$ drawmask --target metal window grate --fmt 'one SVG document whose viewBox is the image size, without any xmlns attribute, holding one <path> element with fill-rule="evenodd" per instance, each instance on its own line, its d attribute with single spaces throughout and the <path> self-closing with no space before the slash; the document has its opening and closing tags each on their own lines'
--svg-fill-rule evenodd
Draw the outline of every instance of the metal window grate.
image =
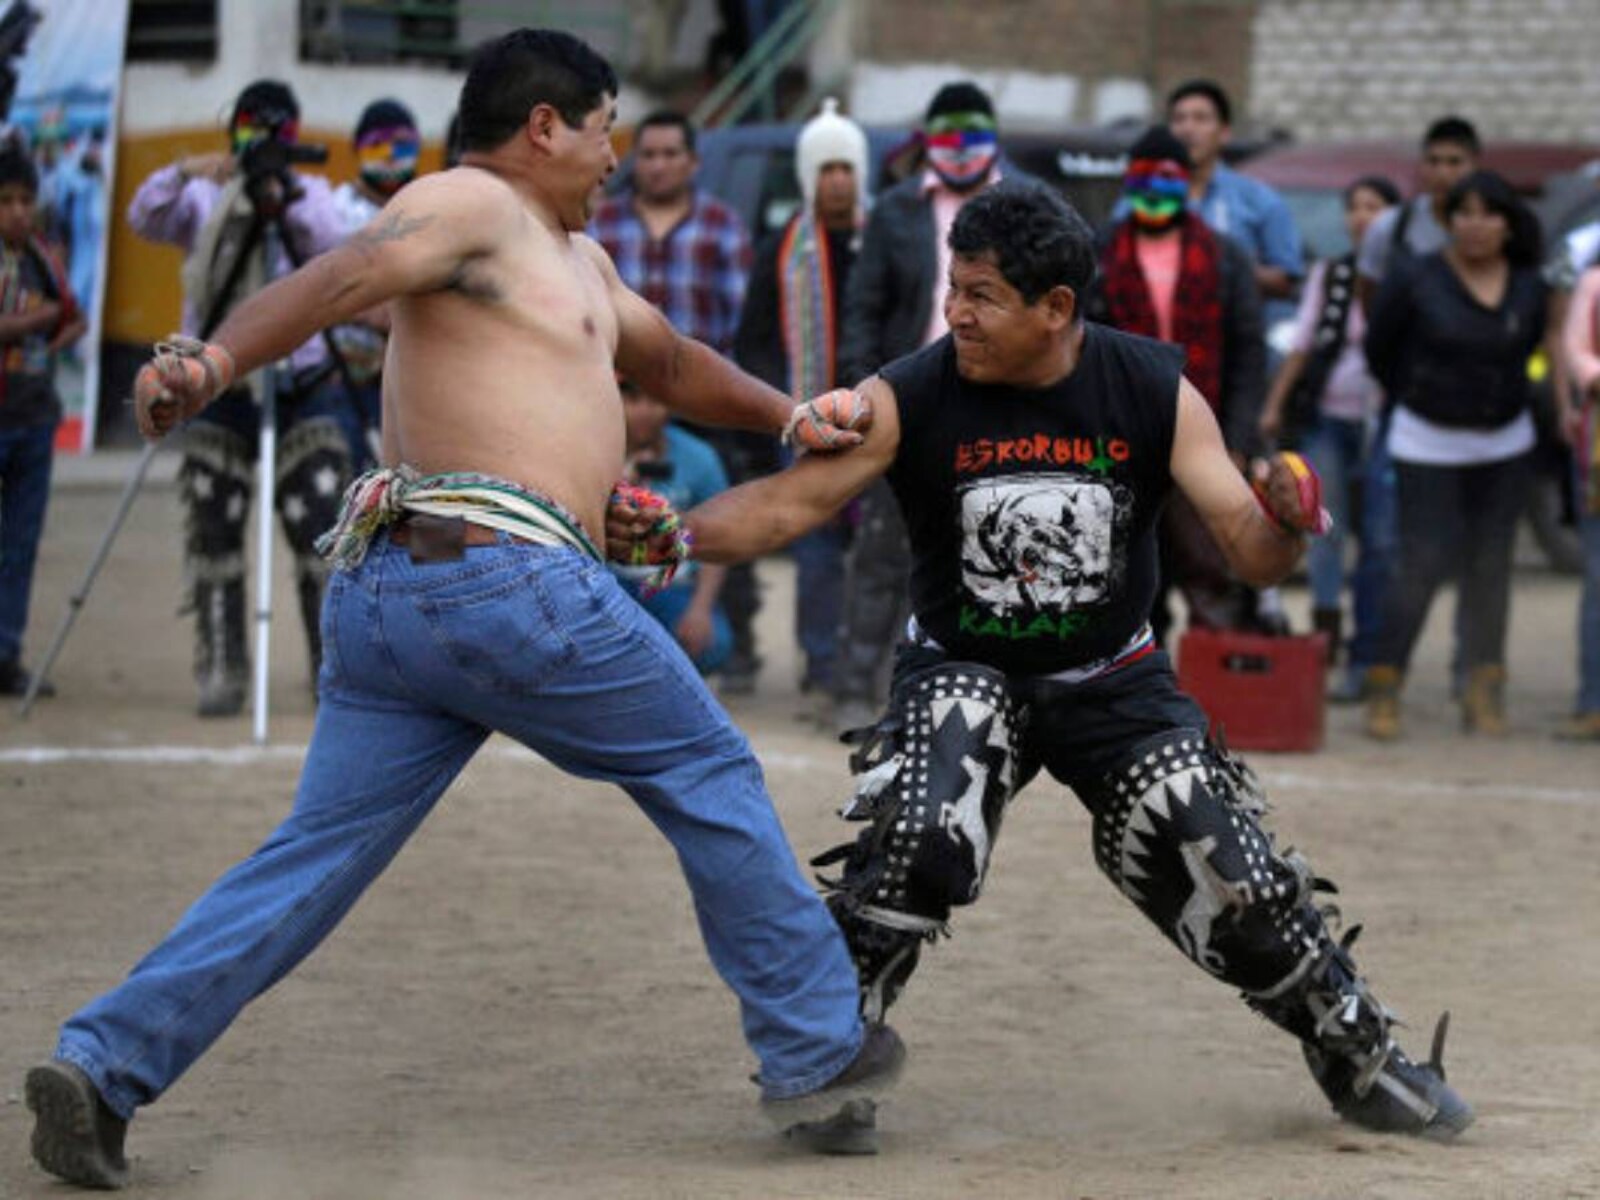
<svg viewBox="0 0 1600 1200">
<path fill-rule="evenodd" d="M 212 62 L 216 60 L 218 49 L 218 0 L 130 0 L 126 61 L 146 61 Z"/>
</svg>

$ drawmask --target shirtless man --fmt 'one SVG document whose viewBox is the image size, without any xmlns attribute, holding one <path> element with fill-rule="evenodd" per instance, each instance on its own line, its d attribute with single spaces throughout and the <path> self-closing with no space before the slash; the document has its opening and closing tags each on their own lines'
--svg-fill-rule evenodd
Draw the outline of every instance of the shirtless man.
<svg viewBox="0 0 1600 1200">
<path fill-rule="evenodd" d="M 698 557 L 717 563 L 758 556 L 818 527 L 878 476 L 886 476 L 907 518 L 912 550 L 911 620 L 885 719 L 857 739 L 858 789 L 846 814 L 869 825 L 858 841 L 813 860 L 840 868 L 829 898 L 856 955 L 868 1020 L 880 1019 L 957 906 L 977 899 L 1009 798 L 1043 768 L 1073 789 L 1094 816 L 1094 854 L 1103 871 L 1182 953 L 1300 1041 L 1315 1079 L 1341 1116 L 1365 1127 L 1449 1139 L 1470 1124 L 1473 1112 L 1445 1082 L 1438 1063 L 1411 1061 L 1392 1037 L 1391 1016 L 1358 975 L 1347 938 L 1335 943 L 1314 893 L 1327 888 L 1299 854 L 1278 851 L 1260 821 L 1265 801 L 1249 768 L 1208 737 L 1206 715 L 1177 686 L 1168 657 L 1153 643 L 1147 617 L 1156 584 L 1155 521 L 1174 488 L 1191 501 L 1242 579 L 1262 587 L 1281 580 L 1325 522 L 1315 475 L 1292 454 L 1258 465 L 1256 495 L 1230 459 L 1206 400 L 1182 375 L 1182 350 L 1082 321 L 1077 302 L 1095 272 L 1092 232 L 1053 191 L 1004 182 L 967 201 L 952 225 L 946 337 L 885 367 L 863 387 L 875 416 L 862 448 L 834 458 L 804 457 L 788 471 L 721 493 L 687 513 Z M 609 517 L 625 537 L 632 513 L 618 504 Z"/>
<path fill-rule="evenodd" d="M 387 467 L 355 482 L 330 542 L 336 564 L 322 614 L 326 645 L 316 723 L 291 815 L 253 855 L 223 875 L 123 983 L 67 1020 L 53 1059 L 29 1072 L 25 1098 L 37 1117 L 31 1150 L 44 1169 L 81 1186 L 120 1187 L 128 1173 L 122 1145 L 128 1119 L 163 1093 L 258 995 L 287 973 L 326 936 L 401 847 L 491 731 L 505 732 L 572 774 L 619 783 L 671 841 L 685 871 L 711 961 L 740 999 L 745 1033 L 759 1062 L 762 1105 L 783 1124 L 849 1103 L 858 1090 L 890 1083 L 905 1053 L 892 1029 L 862 1026 L 853 963 L 835 922 L 799 872 L 750 750 L 670 634 L 619 589 L 602 559 L 604 505 L 623 467 L 624 425 L 616 369 L 694 419 L 794 435 L 817 450 L 860 440 L 827 420 L 828 398 L 799 406 L 683 337 L 620 282 L 602 250 L 582 235 L 593 198 L 616 165 L 610 138 L 617 81 L 606 62 L 569 35 L 522 29 L 477 52 L 461 95 L 462 167 L 412 183 L 360 235 L 240 304 L 209 344 L 171 346 L 141 372 L 135 393 L 141 432 L 159 438 L 242 375 L 284 355 L 316 331 L 389 301 L 394 319 L 384 379 L 384 454 Z"/>
</svg>

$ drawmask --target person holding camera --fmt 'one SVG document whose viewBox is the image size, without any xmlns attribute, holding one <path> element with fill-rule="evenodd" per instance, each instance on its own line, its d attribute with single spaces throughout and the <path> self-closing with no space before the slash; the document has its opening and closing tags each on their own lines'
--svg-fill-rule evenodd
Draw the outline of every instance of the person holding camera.
<svg viewBox="0 0 1600 1200">
<path fill-rule="evenodd" d="M 297 143 L 299 108 L 292 91 L 279 81 L 259 80 L 242 90 L 228 124 L 230 151 L 182 158 L 145 179 L 130 205 L 128 221 L 140 236 L 185 250 L 183 334 L 207 337 L 233 306 L 297 265 L 343 242 L 346 230 L 326 179 L 293 171 L 293 164 L 323 159 L 325 151 Z M 243 708 L 249 671 L 246 649 L 244 533 L 260 432 L 262 375 L 238 384 L 187 425 L 180 479 L 185 511 L 185 569 L 188 605 L 196 617 L 195 668 L 200 716 L 233 716 Z M 315 538 L 335 521 L 341 494 L 351 475 L 351 449 L 340 418 L 348 403 L 326 341 L 314 336 L 296 349 L 276 376 L 278 512 L 295 557 L 298 596 L 315 678 L 321 652 L 318 625 L 326 568 L 313 546 Z"/>
</svg>

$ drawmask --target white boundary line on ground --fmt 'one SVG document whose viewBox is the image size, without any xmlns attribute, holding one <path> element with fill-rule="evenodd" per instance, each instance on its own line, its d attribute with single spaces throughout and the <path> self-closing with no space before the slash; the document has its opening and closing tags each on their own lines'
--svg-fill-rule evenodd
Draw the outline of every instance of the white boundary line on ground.
<svg viewBox="0 0 1600 1200">
<path fill-rule="evenodd" d="M 90 763 L 155 766 L 182 765 L 242 766 L 258 763 L 300 761 L 308 750 L 305 743 L 284 743 L 259 746 L 250 744 L 231 746 L 174 745 L 124 746 L 21 746 L 0 748 L 0 765 L 52 765 Z M 1366 778 L 1337 779 L 1288 771 L 1256 771 L 1267 788 L 1299 792 L 1364 793 L 1378 789 L 1406 795 L 1522 800 L 1569 806 L 1600 806 L 1600 788 L 1569 788 L 1489 782 L 1454 782 L 1437 779 Z M 757 756 L 765 769 L 797 772 L 836 771 L 842 782 L 845 777 L 844 758 L 757 748 Z M 540 763 L 545 761 L 519 744 L 501 742 L 483 751 L 493 758 Z"/>
</svg>

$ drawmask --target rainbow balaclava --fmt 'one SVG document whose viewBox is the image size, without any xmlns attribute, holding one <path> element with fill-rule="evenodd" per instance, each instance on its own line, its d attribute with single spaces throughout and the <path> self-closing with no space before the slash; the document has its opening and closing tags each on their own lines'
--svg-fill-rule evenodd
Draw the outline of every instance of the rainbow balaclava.
<svg viewBox="0 0 1600 1200">
<path fill-rule="evenodd" d="M 998 157 L 998 137 L 993 105 L 987 94 L 973 82 L 958 82 L 943 86 L 929 104 L 923 128 L 929 166 L 946 186 L 957 192 L 971 191 L 986 181 Z"/>
<path fill-rule="evenodd" d="M 1131 147 L 1123 184 L 1124 194 L 1134 221 L 1141 229 L 1157 232 L 1169 229 L 1179 221 L 1187 206 L 1192 163 L 1188 150 L 1165 126 L 1153 126 Z"/>
<path fill-rule="evenodd" d="M 381 99 L 370 104 L 361 115 L 354 136 L 354 143 L 360 176 L 364 184 L 375 192 L 386 197 L 393 194 L 415 177 L 421 141 L 415 118 L 404 105 L 393 99 Z"/>
<path fill-rule="evenodd" d="M 237 154 L 256 141 L 270 137 L 287 144 L 294 144 L 298 136 L 300 110 L 293 92 L 282 82 L 264 79 L 251 83 L 238 95 L 229 122 L 230 148 Z"/>
</svg>

